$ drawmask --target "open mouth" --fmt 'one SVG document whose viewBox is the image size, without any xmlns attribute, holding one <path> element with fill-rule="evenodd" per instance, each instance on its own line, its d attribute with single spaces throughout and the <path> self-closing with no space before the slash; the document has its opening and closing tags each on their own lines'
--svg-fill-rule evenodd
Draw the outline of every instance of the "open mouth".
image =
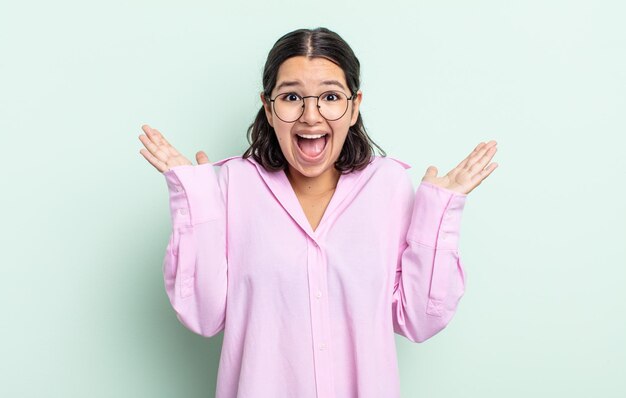
<svg viewBox="0 0 626 398">
<path fill-rule="evenodd" d="M 328 132 L 324 134 L 296 134 L 297 145 L 299 149 L 301 154 L 305 159 L 310 160 L 316 160 L 321 157 L 326 147 L 329 135 Z"/>
</svg>

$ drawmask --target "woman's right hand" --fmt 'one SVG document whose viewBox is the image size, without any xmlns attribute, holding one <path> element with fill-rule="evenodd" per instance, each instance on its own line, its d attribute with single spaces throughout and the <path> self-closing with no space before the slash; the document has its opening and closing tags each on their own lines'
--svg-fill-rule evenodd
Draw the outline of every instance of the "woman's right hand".
<svg viewBox="0 0 626 398">
<path fill-rule="evenodd" d="M 175 149 L 163 136 L 158 130 L 152 128 L 148 125 L 142 125 L 142 129 L 146 134 L 139 135 L 139 139 L 145 147 L 140 150 L 141 155 L 160 172 L 162 173 L 176 166 L 183 165 L 192 165 L 192 163 Z M 209 159 L 203 151 L 196 152 L 196 159 L 199 165 L 209 163 Z"/>
</svg>

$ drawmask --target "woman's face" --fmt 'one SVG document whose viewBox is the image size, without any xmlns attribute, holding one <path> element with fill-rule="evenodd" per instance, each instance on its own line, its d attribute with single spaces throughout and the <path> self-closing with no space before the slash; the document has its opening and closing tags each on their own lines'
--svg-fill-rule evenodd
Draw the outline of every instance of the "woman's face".
<svg viewBox="0 0 626 398">
<path fill-rule="evenodd" d="M 317 177 L 326 173 L 337 173 L 333 166 L 340 154 L 348 132 L 349 127 L 355 124 L 358 118 L 358 111 L 362 95 L 360 90 L 355 99 L 348 101 L 348 108 L 344 115 L 337 120 L 327 122 L 316 106 L 316 98 L 306 98 L 304 112 L 295 122 L 289 123 L 283 121 L 277 117 L 269 102 L 261 95 L 268 121 L 274 129 L 283 154 L 289 164 L 290 173 L 298 173 L 306 177 Z M 278 94 L 289 93 L 293 92 L 300 97 L 311 96 L 317 96 L 330 90 L 337 90 L 343 92 L 349 97 L 350 93 L 343 70 L 336 64 L 324 58 L 308 58 L 304 56 L 295 56 L 284 61 L 279 68 L 276 84 L 271 94 L 272 100 Z M 298 138 L 298 134 L 309 135 L 327 134 L 323 139 L 306 142 L 307 138 Z M 320 148 L 324 148 L 320 154 L 315 155 Z M 299 98 L 292 95 L 289 99 Z"/>
</svg>

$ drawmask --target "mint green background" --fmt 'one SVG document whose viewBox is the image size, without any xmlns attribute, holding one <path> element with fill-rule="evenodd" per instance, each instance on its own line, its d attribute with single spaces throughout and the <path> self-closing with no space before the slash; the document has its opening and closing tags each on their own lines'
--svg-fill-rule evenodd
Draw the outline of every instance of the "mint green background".
<svg viewBox="0 0 626 398">
<path fill-rule="evenodd" d="M 274 0 L 244 3 L 133 1 L 2 2 L 0 6 L 0 115 L 2 182 L 0 397 L 213 397 L 222 333 L 209 340 L 189 332 L 176 319 L 164 291 L 161 268 L 170 226 L 166 184 L 162 176 L 139 154 L 141 125 L 147 123 L 162 130 L 174 145 L 191 159 L 200 148 L 213 160 L 242 153 L 246 147 L 245 130 L 260 106 L 261 72 L 268 50 L 282 34 L 300 27 L 328 26 L 346 39 L 362 62 L 363 117 L 372 137 L 391 155 L 412 164 L 411 174 L 417 184 L 430 163 L 446 174 L 482 140 L 497 139 L 499 168 L 469 196 L 463 217 L 460 253 L 467 271 L 467 291 L 450 326 L 426 342 L 416 345 L 397 335 L 403 397 L 626 397 L 625 188 L 626 30 L 623 25 L 626 8 L 620 1 L 525 1 L 365 2 L 345 4 L 334 1 L 300 2 Z"/>
</svg>

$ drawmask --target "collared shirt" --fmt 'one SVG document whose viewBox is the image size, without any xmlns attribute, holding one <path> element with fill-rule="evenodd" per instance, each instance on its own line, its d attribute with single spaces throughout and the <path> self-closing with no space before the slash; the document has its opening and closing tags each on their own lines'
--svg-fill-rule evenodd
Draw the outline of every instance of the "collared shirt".
<svg viewBox="0 0 626 398">
<path fill-rule="evenodd" d="M 394 332 L 413 342 L 423 342 L 445 328 L 452 318 L 465 288 L 465 273 L 458 254 L 460 223 L 466 195 L 422 181 L 415 192 L 407 170 L 409 165 L 394 158 L 375 156 L 365 169 L 340 175 L 335 191 L 317 228 L 313 230 L 284 171 L 268 171 L 253 159 L 233 156 L 211 164 L 177 166 L 163 173 L 168 185 L 172 229 L 163 264 L 165 289 L 178 319 L 193 332 L 209 338 L 224 330 L 215 398 L 400 398 L 399 378 Z"/>
</svg>

